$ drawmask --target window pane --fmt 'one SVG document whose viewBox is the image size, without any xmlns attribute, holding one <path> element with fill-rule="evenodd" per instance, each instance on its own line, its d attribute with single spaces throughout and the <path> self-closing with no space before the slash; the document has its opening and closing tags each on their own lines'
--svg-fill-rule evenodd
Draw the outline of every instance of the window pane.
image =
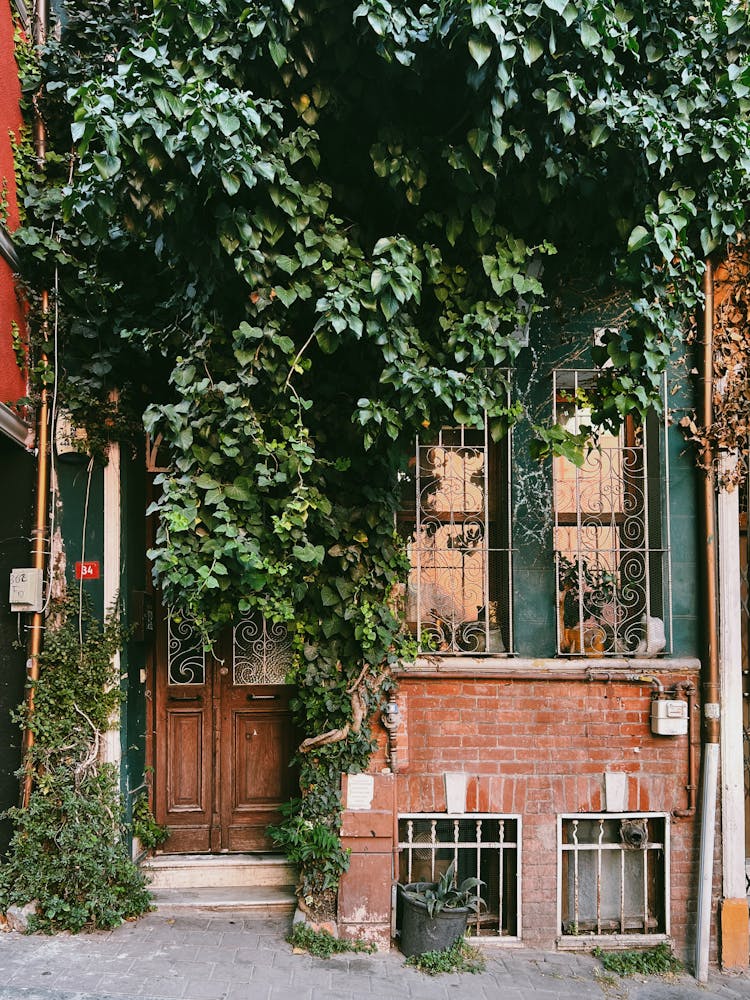
<svg viewBox="0 0 750 1000">
<path fill-rule="evenodd" d="M 658 475 L 652 473 L 658 467 L 659 435 L 628 419 L 617 437 L 608 431 L 600 434 L 597 448 L 588 453 L 580 467 L 561 455 L 553 460 L 554 533 L 558 598 L 558 651 L 583 655 L 653 655 L 666 649 L 663 578 L 667 552 L 661 545 L 662 530 Z M 555 412 L 558 423 L 575 433 L 591 427 L 591 412 L 586 401 L 597 373 L 587 372 L 560 372 L 555 378 Z"/>
<path fill-rule="evenodd" d="M 403 480 L 404 491 L 413 488 L 411 504 L 405 496 L 400 517 L 412 566 L 405 595 L 405 617 L 424 651 L 476 654 L 503 654 L 509 645 L 509 548 L 507 538 L 507 499 L 501 496 L 499 472 L 501 465 L 507 469 L 505 451 L 489 444 L 485 430 L 445 427 L 433 441 L 417 441 L 415 458 Z"/>
</svg>

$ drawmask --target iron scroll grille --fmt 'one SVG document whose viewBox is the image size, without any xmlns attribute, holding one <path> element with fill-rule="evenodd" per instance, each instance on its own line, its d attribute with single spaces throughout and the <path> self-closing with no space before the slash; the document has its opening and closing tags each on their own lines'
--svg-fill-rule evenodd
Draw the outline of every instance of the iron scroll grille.
<svg viewBox="0 0 750 1000">
<path fill-rule="evenodd" d="M 479 912 L 469 916 L 469 933 L 477 937 L 520 937 L 520 880 L 521 876 L 520 851 L 521 819 L 516 816 L 489 814 L 472 814 L 457 816 L 440 814 L 408 814 L 399 816 L 398 870 L 400 884 L 437 881 L 454 861 L 457 883 L 474 876 L 482 880 L 480 893 L 484 903 Z"/>
<path fill-rule="evenodd" d="M 629 417 L 616 435 L 603 428 L 598 436 L 597 447 L 587 452 L 581 466 L 561 455 L 553 460 L 554 535 L 558 629 L 558 652 L 570 655 L 618 655 L 651 656 L 668 652 L 671 639 L 671 583 L 669 549 L 669 520 L 667 426 L 653 414 L 642 424 Z M 556 422 L 577 435 L 591 426 L 591 412 L 587 399 L 599 373 L 575 370 L 555 372 L 554 414 Z"/>
<path fill-rule="evenodd" d="M 292 662 L 292 648 L 288 627 L 283 623 L 271 622 L 260 613 L 256 612 L 245 616 L 233 627 L 233 684 L 238 685 L 267 684 L 284 684 Z"/>
<path fill-rule="evenodd" d="M 292 662 L 291 640 L 287 626 L 282 623 L 271 622 L 258 612 L 242 617 L 232 628 L 232 650 L 233 684 L 238 685 L 273 685 L 284 684 Z M 197 685 L 206 683 L 206 654 L 202 636 L 190 616 L 169 608 L 167 615 L 168 647 L 168 684 L 173 685 Z"/>
<path fill-rule="evenodd" d="M 168 646 L 168 685 L 203 685 L 206 679 L 206 657 L 202 637 L 189 616 L 175 609 L 169 608 L 167 614 Z"/>
<path fill-rule="evenodd" d="M 422 652 L 458 655 L 503 655 L 512 649 L 509 444 L 507 439 L 497 444 L 490 440 L 487 425 L 480 429 L 463 426 L 443 427 L 433 439 L 417 438 L 414 458 L 402 482 L 402 506 L 398 517 L 400 529 L 406 540 L 411 566 L 404 599 L 404 617 Z"/>
</svg>

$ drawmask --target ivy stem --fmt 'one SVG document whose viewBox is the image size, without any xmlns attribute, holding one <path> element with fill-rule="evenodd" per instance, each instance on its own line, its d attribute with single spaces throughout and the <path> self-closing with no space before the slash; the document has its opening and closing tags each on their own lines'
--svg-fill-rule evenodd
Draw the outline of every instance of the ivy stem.
<svg viewBox="0 0 750 1000">
<path fill-rule="evenodd" d="M 283 387 L 286 388 L 290 386 L 291 379 L 295 371 L 297 365 L 306 350 L 316 336 L 316 332 L 313 331 L 300 349 L 293 361 Z"/>
</svg>

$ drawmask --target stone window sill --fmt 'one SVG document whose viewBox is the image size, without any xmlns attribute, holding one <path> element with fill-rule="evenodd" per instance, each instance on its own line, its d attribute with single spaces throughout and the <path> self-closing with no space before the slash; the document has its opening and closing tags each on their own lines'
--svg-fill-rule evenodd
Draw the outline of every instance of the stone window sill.
<svg viewBox="0 0 750 1000">
<path fill-rule="evenodd" d="M 404 663 L 394 671 L 397 676 L 405 679 L 428 678 L 451 679 L 469 678 L 522 679 L 543 680 L 632 681 L 641 676 L 646 684 L 652 675 L 679 674 L 698 674 L 701 668 L 700 659 L 689 657 L 637 658 L 622 658 L 552 657 L 548 658 L 443 656 L 419 656 L 414 663 Z"/>
</svg>

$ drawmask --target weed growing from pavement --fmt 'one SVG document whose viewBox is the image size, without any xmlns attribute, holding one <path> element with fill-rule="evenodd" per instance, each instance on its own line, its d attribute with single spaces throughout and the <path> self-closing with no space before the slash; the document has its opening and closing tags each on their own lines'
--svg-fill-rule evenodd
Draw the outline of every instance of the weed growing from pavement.
<svg viewBox="0 0 750 1000">
<path fill-rule="evenodd" d="M 306 924 L 299 923 L 294 925 L 292 931 L 286 939 L 293 947 L 303 949 L 313 956 L 327 959 L 333 955 L 347 952 L 372 953 L 376 950 L 374 944 L 358 940 L 346 940 L 337 938 L 325 931 L 317 931 Z"/>
<path fill-rule="evenodd" d="M 631 950 L 606 952 L 597 947 L 593 950 L 592 954 L 601 961 L 606 970 L 622 976 L 629 976 L 637 974 L 651 975 L 680 972 L 683 968 L 681 963 L 673 954 L 668 946 L 663 943 L 654 948 L 643 950 Z"/>
<path fill-rule="evenodd" d="M 458 938 L 453 945 L 443 950 L 426 952 L 422 954 L 408 957 L 405 964 L 411 966 L 428 975 L 457 972 L 478 973 L 484 971 L 486 962 L 484 956 L 480 950 L 469 944 L 463 938 Z"/>
</svg>

